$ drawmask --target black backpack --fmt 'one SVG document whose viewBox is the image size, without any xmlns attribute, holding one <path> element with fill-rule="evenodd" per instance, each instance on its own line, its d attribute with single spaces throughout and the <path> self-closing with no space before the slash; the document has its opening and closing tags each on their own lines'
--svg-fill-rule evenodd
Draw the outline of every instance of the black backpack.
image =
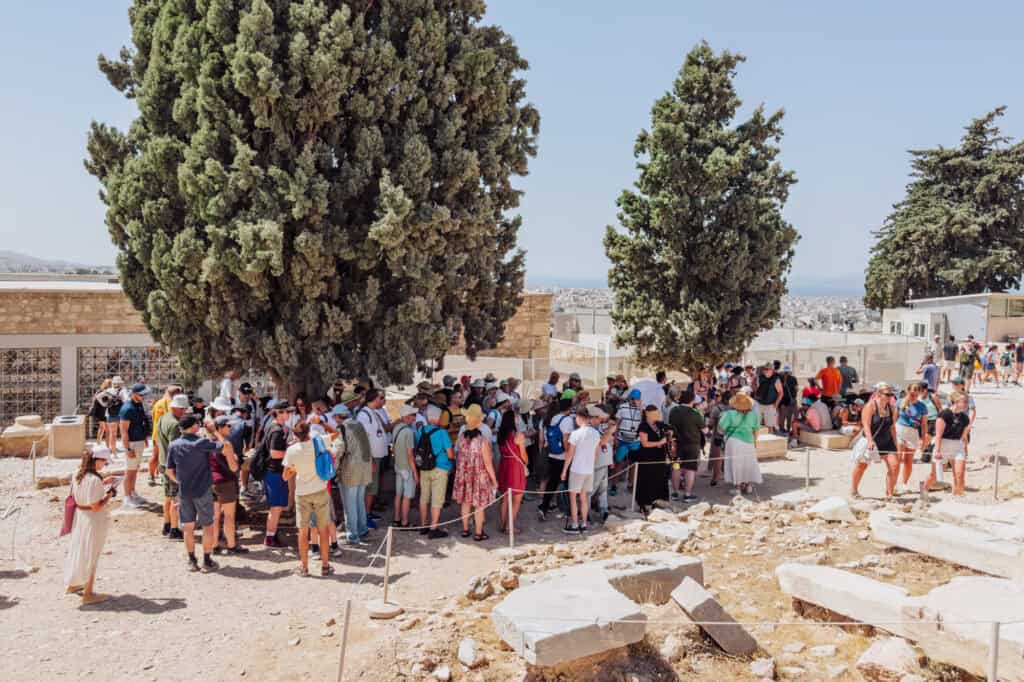
<svg viewBox="0 0 1024 682">
<path fill-rule="evenodd" d="M 423 471 L 433 470 L 437 464 L 437 458 L 432 448 L 431 437 L 433 433 L 441 430 L 440 427 L 424 427 L 421 432 L 420 437 L 414 448 L 414 458 L 418 470 Z"/>
<path fill-rule="evenodd" d="M 271 458 L 270 454 L 269 441 L 272 434 L 275 428 L 280 429 L 280 425 L 272 424 L 269 428 L 264 431 L 263 437 L 255 449 L 250 464 L 250 475 L 254 480 L 263 481 L 266 472 Z"/>
</svg>

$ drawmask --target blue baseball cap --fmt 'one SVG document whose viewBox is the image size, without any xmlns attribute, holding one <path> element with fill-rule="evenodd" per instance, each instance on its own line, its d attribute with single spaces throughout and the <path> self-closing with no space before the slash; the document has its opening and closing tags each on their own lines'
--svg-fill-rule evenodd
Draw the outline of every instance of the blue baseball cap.
<svg viewBox="0 0 1024 682">
<path fill-rule="evenodd" d="M 139 395 L 146 395 L 149 391 L 148 387 L 142 383 L 135 383 L 131 388 L 131 393 Z"/>
<path fill-rule="evenodd" d="M 630 391 L 628 395 L 628 399 L 641 399 L 642 395 L 639 389 L 634 388 Z"/>
<path fill-rule="evenodd" d="M 351 416 L 350 410 L 342 403 L 338 403 L 331 409 L 331 414 L 335 416 L 341 416 L 347 418 Z"/>
</svg>

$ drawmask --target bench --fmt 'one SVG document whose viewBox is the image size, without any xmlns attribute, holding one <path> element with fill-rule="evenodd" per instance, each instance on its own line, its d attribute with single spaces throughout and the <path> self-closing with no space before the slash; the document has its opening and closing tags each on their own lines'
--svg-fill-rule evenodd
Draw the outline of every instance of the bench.
<svg viewBox="0 0 1024 682">
<path fill-rule="evenodd" d="M 799 442 L 802 444 L 822 449 L 835 450 L 848 449 L 853 438 L 834 430 L 829 430 L 815 433 L 807 430 L 800 431 Z"/>
<path fill-rule="evenodd" d="M 756 455 L 758 460 L 776 459 L 786 457 L 788 450 L 788 438 L 769 434 L 760 433 L 757 438 L 757 442 Z"/>
</svg>

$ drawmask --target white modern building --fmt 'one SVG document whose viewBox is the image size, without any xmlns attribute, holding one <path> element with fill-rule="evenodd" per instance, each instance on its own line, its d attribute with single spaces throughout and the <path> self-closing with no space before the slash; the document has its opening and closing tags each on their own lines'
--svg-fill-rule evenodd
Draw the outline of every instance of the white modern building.
<svg viewBox="0 0 1024 682">
<path fill-rule="evenodd" d="M 886 335 L 925 338 L 955 336 L 958 340 L 971 335 L 979 341 L 1002 342 L 1024 337 L 1024 293 L 991 292 L 979 294 L 919 299 L 911 299 L 904 307 L 884 309 L 883 314 L 882 333 Z"/>
</svg>

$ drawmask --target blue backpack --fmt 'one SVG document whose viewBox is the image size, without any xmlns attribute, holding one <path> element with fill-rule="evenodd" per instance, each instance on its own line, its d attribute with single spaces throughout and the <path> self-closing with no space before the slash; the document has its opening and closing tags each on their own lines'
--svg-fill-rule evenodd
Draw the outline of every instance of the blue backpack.
<svg viewBox="0 0 1024 682">
<path fill-rule="evenodd" d="M 336 474 L 336 469 L 333 456 L 327 448 L 319 435 L 312 437 L 315 455 L 315 466 L 318 477 L 322 480 L 329 481 L 335 478 Z"/>
<path fill-rule="evenodd" d="M 546 430 L 546 437 L 548 445 L 548 453 L 557 455 L 565 453 L 564 446 L 563 435 L 560 427 L 561 421 L 571 415 L 562 415 L 557 421 L 549 424 Z"/>
</svg>

